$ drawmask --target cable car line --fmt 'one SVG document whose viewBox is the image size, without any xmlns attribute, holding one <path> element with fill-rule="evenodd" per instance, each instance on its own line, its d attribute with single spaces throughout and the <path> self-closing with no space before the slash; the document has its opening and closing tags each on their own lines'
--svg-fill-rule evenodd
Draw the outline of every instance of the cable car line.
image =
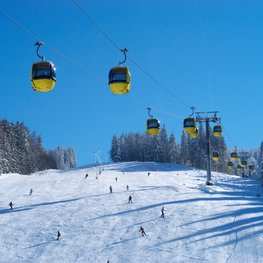
<svg viewBox="0 0 263 263">
<path fill-rule="evenodd" d="M 82 12 L 90 21 L 97 29 L 100 32 L 110 41 L 115 48 L 121 51 L 123 51 L 125 50 L 128 51 L 125 47 L 125 49 L 121 49 L 112 39 L 95 21 L 84 8 L 81 7 L 75 0 L 71 0 Z M 146 71 L 136 62 L 129 56 L 127 56 L 130 61 L 134 64 L 146 75 L 155 83 L 160 87 L 162 88 L 169 94 L 175 98 L 188 108 L 190 108 L 190 106 L 182 100 L 172 92 L 164 86 L 157 80 L 154 78 Z M 121 64 L 125 62 L 126 60 L 126 53 L 124 52 L 125 58 L 125 59 Z"/>
<path fill-rule="evenodd" d="M 149 78 L 158 86 L 164 90 L 170 95 L 184 105 L 185 107 L 190 108 L 190 106 L 183 100 L 177 96 L 170 90 L 167 88 L 156 79 L 150 74 L 141 66 L 133 59 L 129 56 L 126 57 L 142 72 Z M 78 4 L 75 0 L 71 0 L 82 12 L 97 29 L 97 30 L 105 36 L 111 43 L 115 48 L 121 51 L 123 51 L 122 50 L 110 36 L 106 33 L 105 32 L 95 21 L 88 13 L 88 12 Z"/>
<path fill-rule="evenodd" d="M 75 0 L 71 0 L 83 13 L 97 29 L 100 32 L 109 40 L 116 49 L 121 50 L 121 48 L 107 35 L 109 34 L 107 34 L 103 31 L 101 27 L 98 26 L 98 25 L 93 18 L 89 15 L 87 11 L 82 8 Z"/>
<path fill-rule="evenodd" d="M 137 66 L 137 68 L 141 71 L 157 85 L 167 92 L 167 93 L 173 97 L 185 106 L 185 107 L 190 108 L 192 107 L 190 106 L 185 102 L 177 96 L 171 91 L 162 84 L 150 74 L 145 70 L 136 62 L 129 56 L 127 56 L 130 61 Z"/>
<path fill-rule="evenodd" d="M 46 45 L 45 45 L 48 49 L 59 57 L 63 59 L 68 62 L 68 63 L 73 65 L 80 70 L 85 73 L 89 75 L 91 75 L 98 81 L 104 84 L 105 84 L 105 79 L 96 74 L 95 73 L 88 70 L 79 64 L 75 62 L 71 59 L 64 55 L 58 51 Z"/>
<path fill-rule="evenodd" d="M 3 14 L 15 24 L 20 28 L 26 33 L 31 36 L 34 40 L 39 41 L 39 37 L 38 39 L 33 33 L 28 30 L 15 19 L 14 18 L 10 16 L 5 12 L 1 9 L 0 8 L 0 12 Z"/>
<path fill-rule="evenodd" d="M 154 109 L 154 111 L 160 112 L 160 113 L 174 117 L 182 119 L 184 119 L 184 117 L 180 115 L 175 114 L 170 112 L 165 111 L 161 109 L 159 109 L 155 107 L 151 109 Z M 137 103 L 142 105 L 145 108 L 147 108 L 147 105 L 150 105 L 143 102 L 134 96 L 134 94 L 130 94 L 129 97 L 129 98 L 133 100 Z"/>
<path fill-rule="evenodd" d="M 229 134 L 226 128 L 225 127 L 224 125 L 224 132 L 228 138 L 233 147 L 235 147 L 236 144 L 235 144 L 229 135 Z"/>
</svg>

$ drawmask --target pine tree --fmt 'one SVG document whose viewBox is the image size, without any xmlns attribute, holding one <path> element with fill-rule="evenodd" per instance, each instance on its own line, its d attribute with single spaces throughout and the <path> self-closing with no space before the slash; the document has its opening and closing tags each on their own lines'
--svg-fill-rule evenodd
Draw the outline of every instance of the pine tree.
<svg viewBox="0 0 263 263">
<path fill-rule="evenodd" d="M 166 162 L 170 162 L 169 155 L 169 147 L 168 142 L 169 144 L 167 132 L 164 124 L 160 131 L 159 136 L 155 137 L 157 138 L 157 147 L 158 157 L 157 162 L 162 162 L 162 163 Z"/>
<path fill-rule="evenodd" d="M 221 137 L 213 137 L 212 144 L 213 149 L 214 151 L 218 151 L 220 157 L 218 161 L 214 163 L 214 170 L 221 172 L 227 173 L 227 163 L 228 159 L 227 148 L 224 137 L 223 136 Z"/>
<path fill-rule="evenodd" d="M 62 147 L 58 147 L 54 150 L 49 151 L 49 154 L 43 152 L 42 155 L 46 155 L 45 158 L 45 163 L 42 165 L 46 165 L 49 164 L 51 160 L 49 160 L 48 156 L 51 156 L 55 161 L 56 167 L 59 169 L 65 169 L 72 168 L 76 167 L 76 158 L 75 154 L 74 149 L 70 147 L 65 149 L 61 148 Z"/>
<path fill-rule="evenodd" d="M 9 138 L 9 133 L 11 133 L 11 129 L 10 125 L 7 120 L 4 120 L 0 122 L 0 165 L 0 172 L 3 173 L 9 173 L 12 164 L 11 163 L 11 156 L 12 158 L 11 151 L 11 146 L 10 144 L 11 142 Z"/>
<path fill-rule="evenodd" d="M 259 170 L 260 175 L 259 176 L 262 181 L 263 179 L 263 140 L 260 145 L 259 154 L 258 162 Z"/>
<path fill-rule="evenodd" d="M 110 157 L 113 162 L 115 162 L 120 160 L 120 156 L 119 155 L 120 151 L 118 141 L 118 139 L 116 135 L 115 134 L 112 138 L 110 153 Z"/>
<path fill-rule="evenodd" d="M 186 134 L 183 130 L 181 138 L 180 153 L 180 163 L 184 165 L 190 165 L 190 160 L 189 147 L 190 139 L 188 134 Z"/>
<path fill-rule="evenodd" d="M 179 163 L 179 154 L 178 150 L 179 152 L 178 145 L 176 143 L 175 137 L 173 133 L 172 133 L 169 138 L 168 147 L 169 161 L 172 163 Z"/>
</svg>

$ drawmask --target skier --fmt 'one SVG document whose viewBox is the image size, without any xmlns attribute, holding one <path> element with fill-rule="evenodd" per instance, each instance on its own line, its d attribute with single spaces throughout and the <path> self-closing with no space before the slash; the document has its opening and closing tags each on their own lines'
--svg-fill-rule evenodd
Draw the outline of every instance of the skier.
<svg viewBox="0 0 263 263">
<path fill-rule="evenodd" d="M 88 172 L 85 176 L 85 178 L 86 180 L 88 176 Z"/>
<path fill-rule="evenodd" d="M 141 226 L 139 230 L 140 233 L 141 231 L 142 236 L 146 236 L 146 234 L 143 227 Z"/>
<path fill-rule="evenodd" d="M 128 203 L 132 203 L 132 196 L 130 194 L 128 201 Z"/>
<path fill-rule="evenodd" d="M 129 190 L 129 186 L 127 184 L 126 188 L 127 192 Z"/>
<path fill-rule="evenodd" d="M 116 176 L 115 180 L 117 183 L 118 178 Z"/>
<path fill-rule="evenodd" d="M 148 177 L 150 174 L 150 172 L 148 172 Z"/>
<path fill-rule="evenodd" d="M 165 211 L 164 207 L 162 207 L 161 212 L 161 218 L 162 218 L 166 217 L 164 215 L 164 211 Z"/>
<path fill-rule="evenodd" d="M 61 235 L 61 234 L 58 230 L 57 235 L 57 240 L 59 240 L 59 239 Z"/>
<path fill-rule="evenodd" d="M 9 205 L 11 209 L 12 211 L 13 209 L 13 205 L 12 200 L 9 204 Z"/>
<path fill-rule="evenodd" d="M 111 184 L 109 188 L 110 192 L 111 194 L 112 192 L 112 188 Z"/>
<path fill-rule="evenodd" d="M 31 196 L 33 192 L 33 189 L 31 187 L 29 194 L 29 196 Z"/>
</svg>

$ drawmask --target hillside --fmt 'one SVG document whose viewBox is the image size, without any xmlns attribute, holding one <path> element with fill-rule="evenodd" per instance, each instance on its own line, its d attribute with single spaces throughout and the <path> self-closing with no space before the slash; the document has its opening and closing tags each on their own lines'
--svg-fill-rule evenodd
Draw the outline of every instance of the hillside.
<svg viewBox="0 0 263 263">
<path fill-rule="evenodd" d="M 26 262 L 64 262 L 84 262 L 135 262 L 170 262 L 263 262 L 263 214 L 261 197 L 257 197 L 257 193 L 263 194 L 262 189 L 257 180 L 216 173 L 211 173 L 214 185 L 209 187 L 205 185 L 206 179 L 206 171 L 193 170 L 189 167 L 167 164 L 133 162 L 104 165 L 101 174 L 97 174 L 96 167 L 88 167 L 66 171 L 52 170 L 36 173 L 29 176 L 16 174 L 0 175 L 0 263 Z M 144 227 L 147 236 L 143 238 L 138 231 L 140 226 Z M 163 205 L 165 209 L 165 218 L 160 218 Z M 128 204 L 129 194 L 133 199 L 133 204 Z M 60 240 L 56 241 L 58 229 L 61 234 Z M 8 205 L 11 200 L 15 209 L 10 209 Z M 109 185 L 112 185 L 113 193 L 109 193 Z M 29 192 L 32 187 L 34 193 L 29 197 Z M 125 189 L 129 184 L 129 190 Z"/>
</svg>

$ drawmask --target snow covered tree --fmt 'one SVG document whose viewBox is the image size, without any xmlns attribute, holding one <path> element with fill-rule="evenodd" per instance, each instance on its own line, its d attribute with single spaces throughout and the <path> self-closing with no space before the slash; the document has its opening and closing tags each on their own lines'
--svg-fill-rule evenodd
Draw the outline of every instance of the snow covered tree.
<svg viewBox="0 0 263 263">
<path fill-rule="evenodd" d="M 259 176 L 261 179 L 262 181 L 263 179 L 263 140 L 260 145 L 259 153 L 258 162 L 259 172 Z"/>
<path fill-rule="evenodd" d="M 75 168 L 76 166 L 76 158 L 74 149 L 71 147 L 66 148 L 64 149 L 60 147 L 58 147 L 54 150 L 50 150 L 49 153 L 55 161 L 56 165 L 58 169 L 64 169 Z"/>
<path fill-rule="evenodd" d="M 179 163 L 185 165 L 190 165 L 190 158 L 189 149 L 190 139 L 188 134 L 183 131 L 182 134 L 181 139 L 180 150 L 180 154 Z"/>
<path fill-rule="evenodd" d="M 11 140 L 10 138 L 12 134 L 11 130 L 12 128 L 10 123 L 6 120 L 4 120 L 0 122 L 0 172 L 3 173 L 9 173 L 11 169 L 12 165 L 12 159 L 11 161 L 12 156 L 11 149 Z"/>
<path fill-rule="evenodd" d="M 157 162 L 170 162 L 169 153 L 169 147 L 168 142 L 169 144 L 167 132 L 164 124 L 163 126 L 160 130 L 159 136 L 155 137 L 157 138 L 157 149 L 156 149 L 158 153 Z"/>
<path fill-rule="evenodd" d="M 212 162 L 212 169 L 217 171 L 226 173 L 227 172 L 227 163 L 228 159 L 227 148 L 224 137 L 223 136 L 219 137 L 217 137 L 211 136 L 211 145 L 212 151 L 217 151 L 219 154 L 219 160 L 217 161 Z"/>
<path fill-rule="evenodd" d="M 12 138 L 16 140 L 16 154 L 15 152 L 16 160 L 16 165 L 15 165 L 18 170 L 18 172 L 25 174 L 29 174 L 33 172 L 33 168 L 31 160 L 31 156 L 30 151 L 31 151 L 30 144 L 30 133 L 27 127 L 22 123 L 17 123 L 15 127 L 15 138 Z"/>
<path fill-rule="evenodd" d="M 112 138 L 111 145 L 110 153 L 110 157 L 113 162 L 120 161 L 120 155 L 119 157 L 120 151 L 120 147 L 117 136 L 115 134 Z"/>
<path fill-rule="evenodd" d="M 42 143 L 42 139 L 34 133 L 30 134 L 29 130 L 23 123 L 19 122 L 15 124 L 11 123 L 6 120 L 2 120 L 0 123 L 0 173 L 16 173 L 29 174 L 36 171 L 53 168 L 57 167 L 55 162 L 51 155 L 43 148 Z M 76 156 L 70 151 L 66 154 L 69 156 Z M 71 163 L 75 163 L 74 158 L 68 162 Z"/>
<path fill-rule="evenodd" d="M 174 163 L 178 163 L 179 161 L 179 149 L 177 143 L 176 145 L 176 140 L 174 134 L 172 133 L 169 138 L 168 147 L 169 162 Z"/>
</svg>

